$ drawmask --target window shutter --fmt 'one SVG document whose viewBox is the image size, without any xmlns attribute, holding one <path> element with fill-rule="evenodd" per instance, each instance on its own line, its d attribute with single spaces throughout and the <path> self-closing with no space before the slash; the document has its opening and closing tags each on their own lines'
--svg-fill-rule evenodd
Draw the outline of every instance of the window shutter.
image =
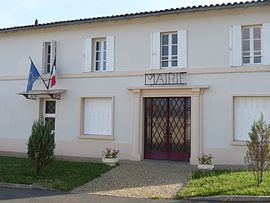
<svg viewBox="0 0 270 203">
<path fill-rule="evenodd" d="M 45 63 L 46 57 L 45 56 L 46 52 L 45 47 L 45 42 L 43 42 L 43 43 L 42 47 L 43 45 L 42 50 L 42 73 L 45 73 L 45 67 L 46 61 Z"/>
<path fill-rule="evenodd" d="M 114 54 L 114 36 L 108 36 L 106 39 L 107 51 L 106 49 L 107 59 L 107 66 L 106 70 L 110 71 L 114 71 L 114 57 L 115 59 Z"/>
<path fill-rule="evenodd" d="M 50 60 L 51 64 L 51 68 L 52 68 L 54 61 L 55 58 L 56 60 L 56 41 L 52 40 L 51 43 L 51 54 L 50 58 L 51 56 Z"/>
<path fill-rule="evenodd" d="M 91 72 L 91 66 L 92 50 L 92 39 L 90 38 L 84 40 L 84 46 L 83 61 L 83 71 L 86 72 Z"/>
<path fill-rule="evenodd" d="M 239 25 L 235 25 L 230 27 L 230 45 L 229 49 L 230 53 L 230 66 L 241 66 L 242 63 L 241 62 L 242 55 L 241 50 L 242 50 L 241 46 L 242 44 L 241 39 L 241 26 Z"/>
<path fill-rule="evenodd" d="M 84 134 L 95 135 L 112 135 L 112 99 L 110 98 L 101 98 L 93 99 L 86 99 L 84 105 Z"/>
<path fill-rule="evenodd" d="M 270 65 L 270 23 L 266 23 L 268 24 L 263 24 L 262 29 L 262 47 L 263 61 L 264 65 Z"/>
<path fill-rule="evenodd" d="M 160 60 L 161 62 L 160 55 L 160 32 L 154 32 L 151 34 L 151 38 L 150 53 L 150 65 L 151 69 L 160 69 Z"/>
<path fill-rule="evenodd" d="M 261 114 L 262 113 L 267 123 L 269 123 L 270 119 L 270 97 L 235 97 L 234 100 L 234 139 L 244 141 L 249 139 L 248 133 L 250 132 L 250 128 L 254 121 L 259 119 Z"/>
<path fill-rule="evenodd" d="M 179 67 L 182 68 L 187 68 L 187 30 L 180 30 L 182 31 L 178 31 L 178 55 Z"/>
</svg>

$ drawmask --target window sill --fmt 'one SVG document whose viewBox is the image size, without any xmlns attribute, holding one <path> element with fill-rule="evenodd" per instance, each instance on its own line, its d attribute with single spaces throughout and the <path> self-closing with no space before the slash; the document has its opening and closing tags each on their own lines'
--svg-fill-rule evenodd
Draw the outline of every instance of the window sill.
<svg viewBox="0 0 270 203">
<path fill-rule="evenodd" d="M 248 64 L 243 64 L 243 62 L 241 66 L 247 67 L 252 66 L 260 66 L 265 64 L 262 63 L 256 63 L 250 64 L 252 63 Z"/>
<path fill-rule="evenodd" d="M 114 137 L 111 135 L 81 135 L 77 138 L 82 139 L 97 140 L 114 140 Z"/>
<path fill-rule="evenodd" d="M 85 71 L 82 73 L 90 74 L 88 73 L 95 74 L 103 74 L 108 73 L 115 72 L 115 70 L 104 70 L 100 71 Z"/>
<path fill-rule="evenodd" d="M 164 67 L 160 66 L 160 69 L 168 70 L 177 69 L 185 69 L 182 67 L 178 66 L 168 67 Z"/>
<path fill-rule="evenodd" d="M 246 146 L 246 141 L 234 140 L 231 142 L 231 145 L 236 146 Z"/>
<path fill-rule="evenodd" d="M 114 70 L 94 70 L 91 72 L 98 73 L 110 72 L 114 72 Z"/>
</svg>

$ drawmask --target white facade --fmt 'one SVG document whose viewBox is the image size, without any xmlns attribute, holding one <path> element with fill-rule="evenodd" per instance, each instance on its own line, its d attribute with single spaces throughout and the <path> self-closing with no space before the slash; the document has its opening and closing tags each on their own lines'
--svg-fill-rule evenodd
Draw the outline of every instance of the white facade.
<svg viewBox="0 0 270 203">
<path fill-rule="evenodd" d="M 26 152 L 26 142 L 31 132 L 31 127 L 34 120 L 44 113 L 43 108 L 44 99 L 36 100 L 28 100 L 16 93 L 24 91 L 26 87 L 29 69 L 29 57 L 30 55 L 41 74 L 43 65 L 43 42 L 56 41 L 57 77 L 57 85 L 53 89 L 63 89 L 67 90 L 56 103 L 56 111 L 55 115 L 56 151 L 57 155 L 92 157 L 100 157 L 105 146 L 120 149 L 120 158 L 135 160 L 140 160 L 144 158 L 144 121 L 143 98 L 150 97 L 168 97 L 183 96 L 191 98 L 191 163 L 196 163 L 198 155 L 203 152 L 212 153 L 216 164 L 243 164 L 246 150 L 245 143 L 246 135 L 238 135 L 238 127 L 241 132 L 246 132 L 246 124 L 241 125 L 241 113 L 249 112 L 243 106 L 256 105 L 269 121 L 270 109 L 269 103 L 270 95 L 270 5 L 258 6 L 245 6 L 237 8 L 176 13 L 172 14 L 147 16 L 140 16 L 118 20 L 113 19 L 100 22 L 92 22 L 69 25 L 61 24 L 54 26 L 5 31 L 0 31 L 0 91 L 1 95 L 0 112 L 0 151 Z M 259 26 L 261 30 L 261 63 L 253 64 L 242 64 L 242 39 L 241 30 L 247 26 Z M 162 55 L 160 33 L 178 33 L 178 63 L 176 67 L 162 68 L 160 62 Z M 187 84 L 183 86 L 146 86 L 144 73 L 165 73 L 186 71 L 185 81 Z M 101 62 L 106 61 L 106 71 L 96 71 L 95 44 L 97 39 L 102 39 L 107 42 L 106 47 L 102 49 L 107 58 L 102 58 Z M 84 116 L 85 112 L 90 111 L 97 102 L 102 100 L 103 106 L 99 103 L 96 108 L 101 108 L 105 117 L 95 116 Z M 95 120 L 96 124 L 105 122 L 106 133 L 103 127 L 92 128 L 85 125 L 85 120 Z M 40 80 L 35 83 L 33 90 L 45 88 Z M 253 108 L 251 117 L 260 113 Z M 242 106 L 243 110 L 235 108 Z"/>
</svg>

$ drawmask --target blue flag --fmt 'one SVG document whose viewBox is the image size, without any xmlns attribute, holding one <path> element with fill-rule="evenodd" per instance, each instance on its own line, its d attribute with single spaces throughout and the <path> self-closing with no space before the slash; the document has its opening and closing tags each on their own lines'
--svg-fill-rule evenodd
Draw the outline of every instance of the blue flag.
<svg viewBox="0 0 270 203">
<path fill-rule="evenodd" d="M 32 88 L 34 83 L 40 76 L 39 72 L 38 71 L 32 60 L 31 61 L 31 62 L 29 74 L 27 88 L 27 92 L 32 91 Z"/>
</svg>

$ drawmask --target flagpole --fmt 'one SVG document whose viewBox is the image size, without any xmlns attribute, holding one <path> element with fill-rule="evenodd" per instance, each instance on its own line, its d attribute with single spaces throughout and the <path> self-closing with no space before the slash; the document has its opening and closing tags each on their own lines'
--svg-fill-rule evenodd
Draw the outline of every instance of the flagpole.
<svg viewBox="0 0 270 203">
<path fill-rule="evenodd" d="M 46 85 L 45 81 L 40 74 L 40 77 L 47 90 L 49 89 L 49 85 L 50 84 Z M 32 64 L 33 63 L 34 64 L 30 56 L 29 57 L 29 58 Z"/>
</svg>

